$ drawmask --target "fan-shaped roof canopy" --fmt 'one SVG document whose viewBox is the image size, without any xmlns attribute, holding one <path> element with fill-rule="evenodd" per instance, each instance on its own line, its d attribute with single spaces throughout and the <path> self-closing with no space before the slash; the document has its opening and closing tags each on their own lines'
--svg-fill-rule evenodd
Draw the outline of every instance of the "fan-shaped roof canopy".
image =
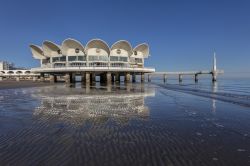
<svg viewBox="0 0 250 166">
<path fill-rule="evenodd" d="M 88 55 L 95 55 L 104 54 L 108 55 L 110 54 L 110 50 L 108 44 L 104 41 L 100 39 L 94 39 L 90 40 L 87 44 L 85 48 L 85 53 Z M 89 51 L 93 49 L 96 49 L 96 51 Z"/>
<path fill-rule="evenodd" d="M 115 55 L 113 54 L 117 55 L 117 50 L 125 50 L 127 52 L 128 56 L 131 56 L 133 54 L 133 50 L 131 45 L 128 41 L 124 40 L 120 40 L 116 42 L 112 45 L 111 50 L 111 55 Z M 120 54 L 122 55 L 121 52 Z"/>
<path fill-rule="evenodd" d="M 148 58 L 149 54 L 149 48 L 148 44 L 144 43 L 138 45 L 134 48 L 133 52 L 134 50 L 134 54 L 132 54 L 136 57 L 137 56 L 143 56 L 144 58 Z M 135 55 L 135 51 L 137 54 L 138 55 Z"/>
<path fill-rule="evenodd" d="M 42 60 L 40 59 L 46 59 L 46 58 L 43 54 L 42 48 L 36 45 L 31 44 L 30 47 L 33 57 L 33 58 L 38 59 Z"/>
<path fill-rule="evenodd" d="M 69 56 L 70 55 L 84 55 L 84 46 L 78 41 L 74 39 L 69 38 L 65 40 L 64 40 L 62 44 L 61 51 L 62 49 L 62 54 L 65 55 Z"/>
<path fill-rule="evenodd" d="M 61 56 L 62 54 L 61 55 L 61 50 L 59 46 L 56 44 L 50 41 L 44 41 L 43 44 L 42 49 L 43 47 L 44 55 L 45 56 L 50 57 L 57 56 Z"/>
</svg>

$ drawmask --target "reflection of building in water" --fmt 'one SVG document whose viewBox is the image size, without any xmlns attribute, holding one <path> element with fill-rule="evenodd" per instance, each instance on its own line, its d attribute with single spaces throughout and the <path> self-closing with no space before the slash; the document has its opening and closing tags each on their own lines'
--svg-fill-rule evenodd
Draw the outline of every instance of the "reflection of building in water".
<svg viewBox="0 0 250 166">
<path fill-rule="evenodd" d="M 41 96 L 41 105 L 35 109 L 34 115 L 39 117 L 47 119 L 60 120 L 71 123 L 76 124 L 81 124 L 87 120 L 93 121 L 97 123 L 101 123 L 105 122 L 110 119 L 114 120 L 119 123 L 125 123 L 132 118 L 141 118 L 143 119 L 149 117 L 149 110 L 145 103 L 144 98 L 147 96 L 154 96 L 154 92 L 128 92 L 130 93 L 114 94 L 108 94 L 74 95 L 67 95 L 55 97 L 47 96 Z"/>
</svg>

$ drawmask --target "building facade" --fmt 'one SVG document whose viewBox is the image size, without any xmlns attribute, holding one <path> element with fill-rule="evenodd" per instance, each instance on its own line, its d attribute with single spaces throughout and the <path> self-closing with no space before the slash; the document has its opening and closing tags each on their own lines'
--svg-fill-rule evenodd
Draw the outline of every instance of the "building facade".
<svg viewBox="0 0 250 166">
<path fill-rule="evenodd" d="M 99 75 L 104 73 L 124 75 L 129 74 L 141 74 L 153 72 L 156 70 L 152 68 L 148 68 L 144 67 L 144 60 L 149 57 L 149 48 L 148 44 L 144 43 L 140 44 L 133 48 L 129 42 L 125 40 L 116 41 L 110 48 L 106 42 L 100 39 L 93 39 L 88 42 L 85 46 L 78 41 L 70 38 L 63 41 L 61 45 L 58 45 L 50 41 L 44 41 L 41 47 L 36 45 L 31 44 L 30 48 L 34 58 L 40 61 L 40 67 L 32 69 L 32 71 L 37 73 L 54 75 L 57 74 L 74 74 L 90 72 L 90 74 Z"/>
</svg>

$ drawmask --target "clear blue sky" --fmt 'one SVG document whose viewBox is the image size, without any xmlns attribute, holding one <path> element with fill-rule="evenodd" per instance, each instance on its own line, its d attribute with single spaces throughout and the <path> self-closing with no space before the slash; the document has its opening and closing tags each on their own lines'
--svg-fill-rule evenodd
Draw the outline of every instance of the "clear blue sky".
<svg viewBox="0 0 250 166">
<path fill-rule="evenodd" d="M 1 0 L 0 9 L 0 60 L 7 60 L 13 62 L 18 66 L 34 67 L 40 64 L 31 57 L 31 53 L 28 47 L 30 43 L 41 45 L 44 40 L 51 40 L 58 44 L 67 38 L 74 38 L 85 44 L 92 38 L 100 38 L 106 41 L 110 46 L 116 41 L 122 39 L 130 41 L 133 46 L 146 41 L 150 45 L 151 57 L 146 61 L 147 66 L 154 66 L 159 71 L 173 71 L 203 69 L 211 68 L 213 50 L 216 50 L 219 67 L 229 72 L 250 71 L 250 1 L 236 0 L 232 1 L 228 0 L 188 0 L 122 0 L 40 0 Z"/>
</svg>

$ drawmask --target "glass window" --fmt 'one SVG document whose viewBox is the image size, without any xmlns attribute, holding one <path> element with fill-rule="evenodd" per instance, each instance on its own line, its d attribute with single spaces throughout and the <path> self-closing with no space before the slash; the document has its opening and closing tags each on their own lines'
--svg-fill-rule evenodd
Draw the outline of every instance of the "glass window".
<svg viewBox="0 0 250 166">
<path fill-rule="evenodd" d="M 60 56 L 60 61 L 64 62 L 65 60 L 66 62 L 66 56 L 62 56 L 61 58 Z"/>
<path fill-rule="evenodd" d="M 128 60 L 128 57 L 120 57 L 120 61 L 125 62 L 129 61 Z"/>
<path fill-rule="evenodd" d="M 110 61 L 118 61 L 118 56 L 110 56 Z"/>
<path fill-rule="evenodd" d="M 98 56 L 89 56 L 88 59 L 90 61 L 98 61 Z"/>
<path fill-rule="evenodd" d="M 42 62 L 42 64 L 46 64 L 50 62 L 50 60 L 48 59 L 43 59 Z"/>
<path fill-rule="evenodd" d="M 77 56 L 69 56 L 68 59 L 68 61 L 77 61 Z"/>
<path fill-rule="evenodd" d="M 52 62 L 58 62 L 59 61 L 59 57 L 52 57 Z"/>
<path fill-rule="evenodd" d="M 142 63 L 142 59 L 140 58 L 135 58 L 135 62 L 140 63 Z"/>
<path fill-rule="evenodd" d="M 99 60 L 102 61 L 108 61 L 108 57 L 106 56 L 99 56 Z"/>
<path fill-rule="evenodd" d="M 86 61 L 86 57 L 84 56 L 78 56 L 78 61 Z"/>
</svg>

